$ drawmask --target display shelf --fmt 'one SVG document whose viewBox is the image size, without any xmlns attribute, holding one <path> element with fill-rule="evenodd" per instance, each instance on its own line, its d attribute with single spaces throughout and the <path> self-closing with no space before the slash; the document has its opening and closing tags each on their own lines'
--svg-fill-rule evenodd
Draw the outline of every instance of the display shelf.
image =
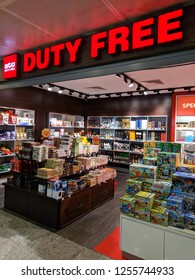
<svg viewBox="0 0 195 280">
<path fill-rule="evenodd" d="M 0 158 L 11 157 L 13 157 L 17 154 L 13 153 L 12 154 L 6 155 L 0 155 Z"/>
<path fill-rule="evenodd" d="M 148 260 L 157 260 L 161 259 L 178 260 L 194 260 L 195 258 L 194 243 L 195 245 L 195 232 L 188 230 L 184 229 L 180 229 L 168 226 L 168 227 L 163 226 L 133 218 L 126 216 L 128 215 L 120 214 L 120 247 L 122 251 L 123 256 L 134 255 L 140 258 Z M 131 238 L 129 238 L 129 231 L 131 231 Z M 140 240 L 147 240 L 147 242 L 140 242 Z"/>
<path fill-rule="evenodd" d="M 118 152 L 127 153 L 131 152 L 128 150 L 114 150 L 114 152 Z"/>
<path fill-rule="evenodd" d="M 1 171 L 0 174 L 5 174 L 10 172 L 12 170 L 7 170 L 9 171 Z"/>
<path fill-rule="evenodd" d="M 6 143 L 5 146 L 7 149 L 8 147 L 10 151 L 13 151 L 21 146 L 23 140 L 24 141 L 28 141 L 29 138 L 32 141 L 34 141 L 35 119 L 35 111 L 31 110 L 22 109 L 14 108 L 10 108 L 0 107 L 0 115 L 1 121 L 0 128 L 0 132 L 2 136 L 7 135 L 11 136 L 13 138 L 7 139 L 0 139 L 1 144 L 2 146 L 2 142 Z M 8 155 L 7 157 L 3 156 L 1 159 L 5 158 L 4 162 L 9 163 L 7 158 L 11 157 L 10 158 L 15 156 L 14 152 L 12 155 Z"/>
<path fill-rule="evenodd" d="M 143 142 L 148 140 L 155 141 L 167 141 L 167 115 L 159 115 L 154 116 L 94 116 L 96 117 L 90 116 L 87 119 L 87 131 L 94 129 L 98 129 L 98 133 L 100 136 L 100 149 L 102 141 L 110 142 L 123 142 L 129 143 L 129 148 L 127 152 L 130 154 L 131 148 L 135 143 L 139 144 L 143 144 Z M 102 137 L 108 133 L 112 138 Z M 116 153 L 113 148 L 113 154 L 111 155 L 114 159 L 114 154 Z M 93 125 L 95 124 L 100 124 L 100 128 Z M 135 155 L 143 156 L 144 155 L 139 153 Z M 106 151 L 100 150 L 100 153 Z M 117 152 L 121 152 L 117 148 Z"/>
<path fill-rule="evenodd" d="M 6 142 L 15 141 L 17 139 L 0 139 L 0 142 Z"/>
</svg>

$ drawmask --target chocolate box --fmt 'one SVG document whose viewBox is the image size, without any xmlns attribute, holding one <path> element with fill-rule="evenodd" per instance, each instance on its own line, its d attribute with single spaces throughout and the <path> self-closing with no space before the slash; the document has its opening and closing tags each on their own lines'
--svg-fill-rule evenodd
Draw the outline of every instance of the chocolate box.
<svg viewBox="0 0 195 280">
<path fill-rule="evenodd" d="M 129 216 L 134 217 L 135 205 L 135 197 L 133 196 L 131 196 L 127 194 L 120 198 L 121 203 L 120 201 L 120 211 L 125 214 Z"/>
<path fill-rule="evenodd" d="M 143 183 L 143 181 L 134 180 L 130 179 L 129 178 L 126 182 L 126 191 L 127 193 L 132 195 L 138 193 L 140 191 L 141 191 Z"/>
<path fill-rule="evenodd" d="M 151 222 L 153 222 L 153 223 L 165 226 L 168 226 L 168 220 L 169 214 L 166 209 L 166 208 L 158 206 L 157 206 L 151 209 Z"/>
</svg>

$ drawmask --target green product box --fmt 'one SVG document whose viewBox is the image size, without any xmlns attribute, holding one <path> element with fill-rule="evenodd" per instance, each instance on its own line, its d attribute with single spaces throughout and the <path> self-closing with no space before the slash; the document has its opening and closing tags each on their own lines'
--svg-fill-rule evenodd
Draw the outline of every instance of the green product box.
<svg viewBox="0 0 195 280">
<path fill-rule="evenodd" d="M 164 152 L 173 152 L 173 143 L 169 142 L 165 142 L 164 145 Z"/>
<path fill-rule="evenodd" d="M 153 207 L 153 205 L 155 194 L 154 194 L 147 192 L 141 191 L 135 195 L 135 210 L 139 210 L 148 211 Z"/>
<path fill-rule="evenodd" d="M 163 225 L 164 226 L 168 226 L 168 219 L 169 215 L 167 211 L 166 212 L 166 208 L 158 206 L 157 206 L 152 209 L 151 210 L 151 222 L 155 224 Z"/>
<path fill-rule="evenodd" d="M 144 157 L 151 158 L 157 158 L 157 154 L 162 151 L 160 150 L 162 149 L 154 148 L 149 147 L 149 148 L 144 149 Z"/>
<path fill-rule="evenodd" d="M 147 165 L 141 164 L 137 164 L 135 163 L 130 165 L 130 178 L 133 179 L 142 181 L 146 179 L 156 179 L 157 175 L 157 166 Z"/>
<path fill-rule="evenodd" d="M 181 153 L 181 144 L 179 143 L 173 143 L 173 152 L 176 153 Z"/>
<path fill-rule="evenodd" d="M 136 210 L 135 208 L 135 218 L 149 222 L 150 222 L 151 219 L 150 214 L 150 210 L 147 211 L 143 210 Z"/>
<path fill-rule="evenodd" d="M 161 149 L 162 153 L 164 150 L 164 144 L 166 143 L 162 142 L 156 142 L 156 148 Z"/>
<path fill-rule="evenodd" d="M 142 160 L 142 162 L 143 164 L 157 166 L 157 158 L 155 157 L 144 157 Z"/>
<path fill-rule="evenodd" d="M 158 172 L 157 177 L 158 179 L 167 180 L 172 180 L 172 174 L 175 173 L 177 167 L 180 161 L 180 155 L 179 153 L 161 152 L 158 155 L 157 160 Z"/>
<path fill-rule="evenodd" d="M 151 189 L 154 183 L 154 180 L 152 179 L 147 179 L 143 181 L 142 190 L 146 192 L 151 192 Z"/>
<path fill-rule="evenodd" d="M 135 207 L 135 196 L 132 196 L 127 194 L 125 195 L 124 196 L 120 198 L 120 211 L 125 214 L 129 216 L 134 217 Z"/>
<path fill-rule="evenodd" d="M 132 179 L 128 179 L 126 182 L 126 192 L 129 194 L 133 195 L 139 192 L 140 191 L 141 191 L 143 183 L 143 181 L 134 180 Z"/>
</svg>

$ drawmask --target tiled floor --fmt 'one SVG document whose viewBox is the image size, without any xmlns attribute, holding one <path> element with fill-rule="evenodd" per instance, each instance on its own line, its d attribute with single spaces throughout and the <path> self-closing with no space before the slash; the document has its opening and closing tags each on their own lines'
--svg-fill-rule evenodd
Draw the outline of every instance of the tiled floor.
<svg viewBox="0 0 195 280">
<path fill-rule="evenodd" d="M 62 237 L 56 234 L 34 224 L 30 222 L 20 218 L 8 212 L 1 209 L 0 212 L 0 259 L 3 260 L 30 260 L 45 259 L 49 260 L 53 259 L 60 260 L 76 259 L 99 260 L 108 260 L 109 258 L 94 251 L 69 240 Z"/>
</svg>

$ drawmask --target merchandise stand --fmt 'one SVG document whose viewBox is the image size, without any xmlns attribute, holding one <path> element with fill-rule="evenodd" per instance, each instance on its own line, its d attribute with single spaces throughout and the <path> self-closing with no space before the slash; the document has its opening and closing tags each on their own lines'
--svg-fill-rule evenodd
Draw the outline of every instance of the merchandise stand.
<svg viewBox="0 0 195 280">
<path fill-rule="evenodd" d="M 120 247 L 122 251 L 123 257 L 128 259 L 132 259 L 132 255 L 136 256 L 142 259 L 153 260 L 161 260 L 165 259 L 170 260 L 195 260 L 195 232 L 188 230 L 184 229 L 180 229 L 168 226 L 169 227 L 162 226 L 147 222 L 137 219 L 129 217 L 125 215 L 121 214 L 120 217 Z"/>
<path fill-rule="evenodd" d="M 5 194 L 4 205 L 5 209 L 7 209 L 22 215 L 40 223 L 47 226 L 58 229 L 63 227 L 77 219 L 93 210 L 114 197 L 114 178 L 93 187 L 87 187 L 81 190 L 74 192 L 70 197 L 66 197 L 63 199 L 57 200 L 38 193 L 34 191 L 27 190 L 17 187 L 10 183 L 4 183 L 5 187 Z"/>
</svg>

